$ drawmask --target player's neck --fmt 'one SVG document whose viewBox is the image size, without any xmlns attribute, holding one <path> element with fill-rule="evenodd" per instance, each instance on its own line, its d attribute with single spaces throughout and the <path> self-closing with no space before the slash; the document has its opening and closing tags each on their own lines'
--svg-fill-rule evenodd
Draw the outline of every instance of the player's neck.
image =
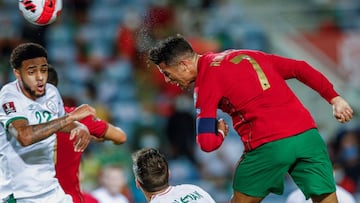
<svg viewBox="0 0 360 203">
<path fill-rule="evenodd" d="M 157 195 L 164 193 L 170 186 L 167 187 L 163 189 L 155 192 L 148 192 L 144 191 L 147 201 L 150 202 L 150 200 L 151 200 Z"/>
<path fill-rule="evenodd" d="M 37 97 L 33 95 L 24 87 L 23 83 L 19 80 L 18 79 L 18 84 L 17 82 L 18 87 L 23 94 L 25 96 L 30 99 L 35 101 L 37 98 Z"/>
</svg>

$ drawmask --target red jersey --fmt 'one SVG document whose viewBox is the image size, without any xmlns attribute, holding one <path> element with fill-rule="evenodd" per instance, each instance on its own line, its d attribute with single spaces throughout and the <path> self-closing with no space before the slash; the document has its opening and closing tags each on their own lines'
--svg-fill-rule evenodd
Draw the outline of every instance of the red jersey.
<svg viewBox="0 0 360 203">
<path fill-rule="evenodd" d="M 197 109 L 197 141 L 203 151 L 212 151 L 220 147 L 224 139 L 217 130 L 217 109 L 221 109 L 232 117 L 233 126 L 241 138 L 246 151 L 252 150 L 266 143 L 296 135 L 312 128 L 316 128 L 316 124 L 310 113 L 303 105 L 287 84 L 285 80 L 295 78 L 316 91 L 328 102 L 339 94 L 334 89 L 332 84 L 318 71 L 313 68 L 307 63 L 303 61 L 291 59 L 258 51 L 246 50 L 230 50 L 220 53 L 208 53 L 200 57 L 198 63 L 198 74 L 195 84 L 194 94 L 195 106 Z"/>
<path fill-rule="evenodd" d="M 79 168 L 82 152 L 74 152 L 74 145 L 73 140 L 69 140 L 69 134 L 67 133 L 57 132 L 57 148 L 56 152 L 57 156 L 55 167 L 56 173 L 56 177 L 59 181 L 59 182 L 65 193 L 71 195 L 73 199 L 74 203 L 83 203 L 84 199 L 81 193 L 80 187 L 79 176 Z M 89 116 L 79 121 L 83 124 L 88 127 L 90 134 L 96 137 L 101 138 L 104 136 L 108 126 L 106 121 L 95 119 L 91 116 Z M 65 107 L 65 111 L 68 113 L 74 110 L 76 107 Z"/>
</svg>

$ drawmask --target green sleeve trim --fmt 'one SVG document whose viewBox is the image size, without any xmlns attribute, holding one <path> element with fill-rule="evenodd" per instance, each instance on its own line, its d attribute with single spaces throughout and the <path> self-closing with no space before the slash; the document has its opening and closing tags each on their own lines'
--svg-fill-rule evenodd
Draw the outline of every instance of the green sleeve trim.
<svg viewBox="0 0 360 203">
<path fill-rule="evenodd" d="M 21 116 L 17 117 L 14 117 L 10 119 L 6 122 L 5 128 L 7 131 L 9 124 L 10 126 L 10 123 L 14 122 L 12 121 L 23 119 L 28 121 L 29 120 L 25 117 Z"/>
</svg>

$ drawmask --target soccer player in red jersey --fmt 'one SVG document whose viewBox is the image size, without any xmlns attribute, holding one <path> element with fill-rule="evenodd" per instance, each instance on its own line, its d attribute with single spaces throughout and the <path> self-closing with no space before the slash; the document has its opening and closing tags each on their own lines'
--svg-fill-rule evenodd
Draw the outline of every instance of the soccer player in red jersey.
<svg viewBox="0 0 360 203">
<path fill-rule="evenodd" d="M 181 36 L 177 35 L 161 41 L 149 51 L 149 58 L 164 76 L 166 82 L 176 85 L 183 89 L 189 89 L 194 83 L 194 98 L 197 111 L 197 143 L 203 151 L 210 152 L 220 147 L 229 130 L 223 119 L 217 119 L 217 109 L 221 109 L 232 117 L 233 128 L 238 132 L 244 145 L 245 149 L 234 174 L 232 203 L 252 203 L 259 202 L 270 193 L 283 194 L 283 178 L 289 173 L 307 198 L 312 198 L 314 202 L 328 203 L 336 203 L 335 185 L 332 166 L 325 143 L 318 132 L 316 124 L 310 113 L 303 105 L 286 83 L 286 80 L 294 78 L 300 81 L 316 91 L 333 107 L 333 114 L 338 121 L 343 123 L 352 119 L 353 110 L 349 105 L 334 89 L 332 83 L 321 73 L 304 61 L 287 58 L 254 50 L 228 50 L 218 53 L 206 53 L 201 55 L 194 52 L 189 42 Z"/>
<path fill-rule="evenodd" d="M 79 177 L 79 169 L 81 158 L 82 152 L 74 152 L 73 147 L 74 143 L 64 133 L 58 132 L 57 135 L 57 160 L 55 166 L 56 176 L 61 186 L 66 194 L 70 194 L 72 196 L 74 203 L 84 203 L 84 196 L 81 191 Z M 103 120 L 89 116 L 79 121 L 83 124 L 88 128 L 90 133 L 94 138 L 95 140 L 100 141 L 110 140 L 115 144 L 119 145 L 126 142 L 127 136 L 125 132 L 120 128 L 113 125 Z M 48 82 L 56 86 L 57 86 L 58 80 L 57 72 L 53 67 L 49 66 L 48 71 Z M 69 107 L 65 106 L 65 111 L 68 113 L 72 112 L 76 107 Z"/>
</svg>

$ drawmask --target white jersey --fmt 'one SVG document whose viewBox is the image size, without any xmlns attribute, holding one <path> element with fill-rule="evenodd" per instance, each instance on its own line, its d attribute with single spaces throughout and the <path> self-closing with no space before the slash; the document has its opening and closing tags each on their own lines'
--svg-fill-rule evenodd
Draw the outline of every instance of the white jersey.
<svg viewBox="0 0 360 203">
<path fill-rule="evenodd" d="M 11 184 L 12 174 L 10 169 L 9 171 L 9 164 L 7 155 L 14 152 L 9 142 L 8 141 L 7 136 L 3 127 L 0 122 L 0 173 L 0 201 L 5 198 L 9 196 L 13 191 Z"/>
<path fill-rule="evenodd" d="M 173 186 L 169 186 L 166 190 L 161 193 L 152 196 L 150 203 L 181 203 L 185 202 L 190 203 L 215 203 L 214 199 L 205 191 L 201 188 L 195 185 L 189 184 L 180 184 L 182 185 Z"/>
<path fill-rule="evenodd" d="M 56 135 L 53 135 L 41 141 L 25 147 L 18 142 L 14 136 L 6 136 L 8 137 L 13 149 L 17 153 L 7 154 L 9 165 L 9 170 L 13 172 L 12 183 L 13 191 L 15 198 L 22 198 L 31 197 L 48 192 L 60 185 L 55 177 L 55 169 L 54 167 Z M 62 99 L 56 87 L 50 84 L 46 84 L 46 94 L 34 101 L 25 96 L 22 92 L 20 88 L 17 80 L 3 86 L 0 92 L 0 119 L 6 130 L 11 122 L 16 119 L 27 119 L 30 125 L 42 123 L 55 119 L 61 116 L 65 115 Z"/>
<path fill-rule="evenodd" d="M 109 191 L 102 187 L 98 188 L 91 192 L 91 195 L 97 199 L 99 203 L 108 203 L 112 202 L 117 203 L 129 203 L 129 201 L 124 195 L 120 193 L 115 195 L 110 193 Z"/>
</svg>

